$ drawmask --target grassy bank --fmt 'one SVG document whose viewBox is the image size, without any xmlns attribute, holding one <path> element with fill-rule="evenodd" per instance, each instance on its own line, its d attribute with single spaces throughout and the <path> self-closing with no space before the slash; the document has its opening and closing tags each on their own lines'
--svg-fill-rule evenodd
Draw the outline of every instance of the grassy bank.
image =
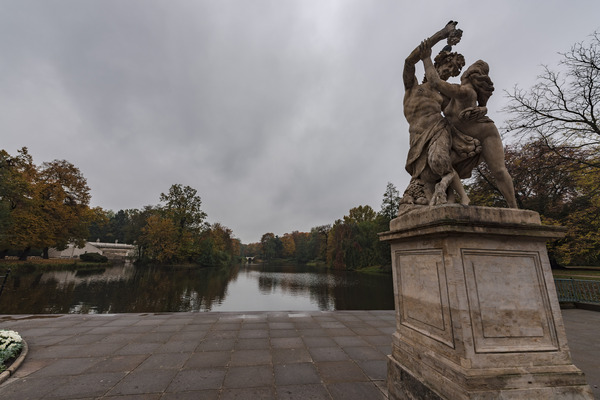
<svg viewBox="0 0 600 400">
<path fill-rule="evenodd" d="M 105 267 L 112 264 L 108 263 L 103 263 L 85 262 L 78 259 L 31 259 L 26 261 L 10 260 L 0 260 L 0 273 L 9 269 L 14 273 L 20 270 L 26 270 L 34 268 L 44 271 L 55 270 L 83 269 Z"/>
<path fill-rule="evenodd" d="M 356 272 L 366 273 L 373 274 L 390 274 L 391 276 L 392 271 L 391 266 L 371 266 L 367 267 L 356 269 Z"/>
<path fill-rule="evenodd" d="M 554 278 L 561 279 L 571 279 L 594 280 L 600 280 L 600 267 L 582 267 L 577 266 L 573 267 L 569 267 L 562 269 L 556 269 L 552 270 Z"/>
</svg>

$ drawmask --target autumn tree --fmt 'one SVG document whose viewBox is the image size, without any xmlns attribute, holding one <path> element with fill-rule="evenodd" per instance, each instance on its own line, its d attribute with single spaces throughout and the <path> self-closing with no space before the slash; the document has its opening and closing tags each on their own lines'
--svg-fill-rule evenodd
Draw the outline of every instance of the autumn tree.
<svg viewBox="0 0 600 400">
<path fill-rule="evenodd" d="M 21 250 L 21 259 L 25 259 L 31 247 L 43 249 L 46 258 L 49 246 L 64 249 L 70 241 L 82 246 L 89 233 L 88 228 L 96 216 L 95 212 L 89 208 L 89 188 L 85 179 L 77 167 L 65 160 L 58 160 L 43 163 L 41 167 L 36 167 L 26 148 L 22 148 L 16 157 L 12 157 L 3 150 L 0 155 L 0 177 L 2 181 L 0 196 L 0 213 L 2 217 L 3 235 L 0 239 L 4 252 L 8 249 Z"/>
<path fill-rule="evenodd" d="M 244 256 L 253 257 L 259 257 L 262 253 L 262 245 L 259 241 L 255 243 L 251 243 L 242 245 L 242 252 Z"/>
<path fill-rule="evenodd" d="M 38 231 L 42 232 L 42 217 L 37 213 L 36 200 L 35 181 L 37 173 L 33 160 L 26 147 L 18 151 L 17 156 L 12 156 L 4 150 L 0 150 L 0 250 L 3 258 L 11 250 L 21 250 L 25 257 L 28 249 L 35 245 L 31 237 L 39 237 Z"/>
<path fill-rule="evenodd" d="M 188 186 L 184 186 L 180 184 L 174 184 L 170 188 L 168 193 L 161 193 L 160 200 L 163 205 L 159 207 L 165 217 L 172 221 L 177 230 L 179 247 L 178 254 L 179 259 L 191 260 L 197 256 L 197 239 L 203 228 L 203 223 L 207 215 L 201 208 L 202 201 L 196 190 Z"/>
<path fill-rule="evenodd" d="M 560 71 L 556 71 L 545 66 L 535 85 L 527 90 L 515 87 L 512 93 L 508 93 L 510 102 L 505 109 L 511 116 L 507 123 L 508 130 L 525 137 L 531 137 L 541 141 L 552 151 L 565 158 L 569 158 L 574 155 L 568 151 L 583 149 L 598 153 L 600 141 L 600 32 L 595 32 L 588 40 L 573 45 L 569 51 L 561 54 Z M 576 160 L 595 168 L 600 168 L 599 159 L 584 158 Z"/>
<path fill-rule="evenodd" d="M 578 190 L 578 195 L 572 199 L 570 210 L 560 222 L 567 227 L 567 233 L 565 238 L 557 242 L 554 249 L 557 257 L 566 265 L 600 265 L 600 170 L 592 167 L 587 167 L 573 173 L 573 179 Z M 595 163 L 600 162 L 600 157 L 596 157 Z"/>
<path fill-rule="evenodd" d="M 178 241 L 179 237 L 178 228 L 172 220 L 155 214 L 156 215 L 150 215 L 146 221 L 146 225 L 142 229 L 142 234 L 140 238 L 140 242 L 144 249 L 144 258 L 150 261 L 161 263 L 161 264 L 175 262 L 178 258 L 179 243 Z"/>
<path fill-rule="evenodd" d="M 573 178 L 573 173 L 583 168 L 580 162 L 573 160 L 586 158 L 585 151 L 568 148 L 564 149 L 559 146 L 548 146 L 545 140 L 540 139 L 521 144 L 513 144 L 505 147 L 505 157 L 507 168 L 513 180 L 517 202 L 520 208 L 535 210 L 545 217 L 559 219 L 567 213 L 570 202 L 577 194 L 578 189 Z M 505 202 L 490 171 L 485 164 L 480 164 L 473 173 L 474 177 L 467 185 L 472 203 L 478 205 L 501 207 Z M 564 157 L 552 150 L 558 148 L 559 152 L 569 156 Z"/>
<path fill-rule="evenodd" d="M 600 201 L 600 171 L 590 165 L 598 162 L 598 156 L 585 149 L 575 149 L 569 146 L 564 147 L 554 144 L 549 147 L 544 139 L 538 139 L 522 144 L 508 145 L 505 150 L 506 167 L 513 178 L 517 202 L 520 208 L 533 210 L 539 213 L 543 223 L 563 225 L 568 229 L 567 236 L 563 239 L 552 243 L 549 249 L 551 258 L 565 264 L 588 264 L 600 261 L 600 238 L 598 234 L 600 210 L 597 205 Z M 475 171 L 472 179 L 466 186 L 472 204 L 487 206 L 502 206 L 504 201 L 488 168 L 483 163 Z"/>
<path fill-rule="evenodd" d="M 54 247 L 60 249 L 65 249 L 69 243 L 73 242 L 77 246 L 83 247 L 89 234 L 89 227 L 97 214 L 89 208 L 90 195 L 86 180 L 77 167 L 65 160 L 55 160 L 43 163 L 37 175 L 37 191 L 40 197 L 39 201 L 47 229 L 44 240 L 41 241 L 44 252 L 44 258 L 48 258 L 48 247 Z"/>
<path fill-rule="evenodd" d="M 291 258 L 295 257 L 296 253 L 296 243 L 295 243 L 293 235 L 288 233 L 285 233 L 281 238 L 282 245 L 283 251 L 283 257 L 287 258 Z"/>
</svg>

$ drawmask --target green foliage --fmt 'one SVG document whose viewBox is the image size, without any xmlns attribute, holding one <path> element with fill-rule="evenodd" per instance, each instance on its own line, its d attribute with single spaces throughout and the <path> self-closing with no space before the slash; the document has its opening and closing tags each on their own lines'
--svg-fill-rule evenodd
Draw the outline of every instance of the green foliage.
<svg viewBox="0 0 600 400">
<path fill-rule="evenodd" d="M 16 357 L 20 353 L 23 346 L 23 342 L 21 336 L 17 332 L 8 330 L 0 330 L 0 372 L 3 372 L 6 368 L 5 363 L 9 360 Z"/>
<path fill-rule="evenodd" d="M 382 201 L 380 213 L 389 220 L 394 219 L 397 215 L 400 204 L 401 198 L 400 194 L 396 187 L 390 182 L 388 182 L 384 196 Z"/>
<path fill-rule="evenodd" d="M 168 194 L 160 193 L 160 201 L 166 204 L 160 208 L 169 219 L 173 221 L 178 230 L 180 236 L 187 231 L 198 232 L 201 228 L 204 220 L 207 214 L 201 210 L 202 201 L 196 190 L 188 186 L 183 186 L 180 184 L 175 184 L 170 187 Z"/>
<path fill-rule="evenodd" d="M 98 253 L 84 253 L 79 256 L 80 259 L 85 262 L 104 263 L 108 262 L 108 258 Z"/>
<path fill-rule="evenodd" d="M 350 210 L 349 215 L 340 220 L 336 221 L 329 232 L 327 252 L 327 264 L 334 269 L 348 269 L 352 270 L 379 265 L 391 265 L 389 245 L 380 241 L 377 233 L 388 230 L 389 224 L 389 219 L 382 215 L 375 214 L 369 206 L 360 206 Z"/>
<path fill-rule="evenodd" d="M 262 256 L 264 260 L 269 261 L 279 258 L 283 258 L 283 244 L 280 238 L 272 233 L 265 233 L 261 238 L 261 248 Z"/>
</svg>

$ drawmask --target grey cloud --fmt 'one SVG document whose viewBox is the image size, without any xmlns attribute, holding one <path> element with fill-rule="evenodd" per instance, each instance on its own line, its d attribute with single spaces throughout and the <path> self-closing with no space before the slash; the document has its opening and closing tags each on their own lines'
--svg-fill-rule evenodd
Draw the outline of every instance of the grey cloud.
<svg viewBox="0 0 600 400">
<path fill-rule="evenodd" d="M 228 0 L 214 1 L 94 0 L 83 2 L 67 0 L 17 0 L 3 2 L 0 17 L 0 123 L 4 148 L 11 153 L 28 145 L 37 163 L 58 158 L 68 160 L 80 168 L 92 189 L 92 204 L 115 210 L 157 204 L 159 195 L 176 182 L 197 188 L 210 221 L 223 223 L 245 242 L 257 241 L 264 232 L 282 233 L 334 222 L 356 205 L 369 204 L 377 211 L 388 180 L 403 190 L 409 179 L 403 168 L 408 144 L 407 126 L 402 113 L 402 69 L 405 57 L 421 40 L 453 18 L 465 32 L 458 48 L 470 62 L 482 57 L 490 62 L 497 92 L 490 103 L 495 120 L 503 102 L 502 89 L 534 81 L 538 66 L 596 29 L 599 4 L 547 2 L 544 8 L 513 0 L 499 4 L 482 4 L 465 1 L 420 4 L 386 0 L 367 2 L 359 0 Z"/>
</svg>

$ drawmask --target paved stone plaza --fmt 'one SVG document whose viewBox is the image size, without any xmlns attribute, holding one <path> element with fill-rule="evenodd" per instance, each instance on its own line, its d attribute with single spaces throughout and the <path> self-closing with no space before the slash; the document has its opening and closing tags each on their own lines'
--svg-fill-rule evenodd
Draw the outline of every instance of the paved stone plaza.
<svg viewBox="0 0 600 400">
<path fill-rule="evenodd" d="M 386 355 L 390 353 L 391 336 L 395 329 L 395 311 L 337 311 L 331 312 L 195 313 L 85 315 L 0 315 L 0 328 L 17 330 L 29 344 L 29 354 L 15 374 L 0 386 L 0 396 L 3 400 L 16 399 L 320 399 L 386 399 Z M 573 309 L 562 311 L 574 362 L 585 372 L 596 398 L 600 398 L 600 340 L 600 312 Z"/>
</svg>

